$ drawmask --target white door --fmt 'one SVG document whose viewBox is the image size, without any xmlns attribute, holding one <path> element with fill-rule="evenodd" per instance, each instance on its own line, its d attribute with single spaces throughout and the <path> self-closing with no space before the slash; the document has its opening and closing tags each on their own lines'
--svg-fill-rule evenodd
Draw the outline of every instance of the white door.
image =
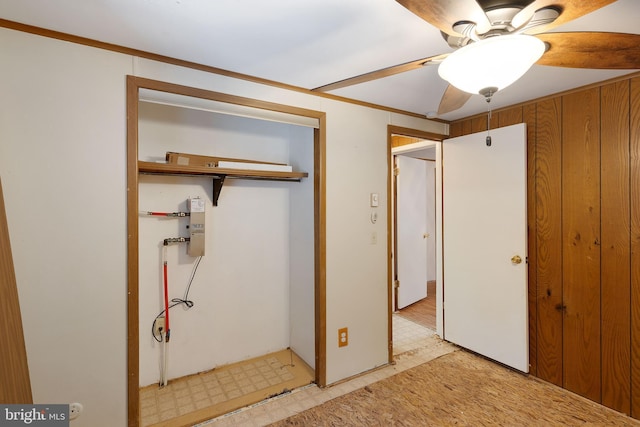
<svg viewBox="0 0 640 427">
<path fill-rule="evenodd" d="M 443 141 L 443 260 L 444 282 L 444 339 L 524 372 L 528 372 L 528 351 L 526 201 L 526 126 L 521 124 L 491 131 L 491 146 L 486 145 L 486 132 Z"/>
<path fill-rule="evenodd" d="M 395 255 L 397 260 L 397 269 L 396 274 L 399 285 L 397 296 L 398 310 L 427 297 L 427 243 L 426 239 L 427 227 L 427 166 L 424 160 L 403 156 L 396 156 L 396 164 L 400 173 L 396 176 L 397 202 L 397 250 Z"/>
</svg>

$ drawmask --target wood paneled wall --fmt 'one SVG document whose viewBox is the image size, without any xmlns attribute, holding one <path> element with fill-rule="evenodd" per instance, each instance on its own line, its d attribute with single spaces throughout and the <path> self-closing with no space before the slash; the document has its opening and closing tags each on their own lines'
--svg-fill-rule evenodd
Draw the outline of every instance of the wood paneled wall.
<svg viewBox="0 0 640 427">
<path fill-rule="evenodd" d="M 541 100 L 537 102 L 500 111 L 492 115 L 492 128 L 525 122 L 528 130 L 529 323 L 531 374 L 619 411 L 640 419 L 640 76 Z M 450 127 L 452 137 L 486 130 L 486 115 L 453 122 Z"/>
<path fill-rule="evenodd" d="M 8 225 L 1 182 L 0 183 L 0 335 L 2 339 L 2 345 L 0 345 L 0 404 L 32 404 L 32 395 L 22 323 L 16 280 L 10 242 Z"/>
</svg>

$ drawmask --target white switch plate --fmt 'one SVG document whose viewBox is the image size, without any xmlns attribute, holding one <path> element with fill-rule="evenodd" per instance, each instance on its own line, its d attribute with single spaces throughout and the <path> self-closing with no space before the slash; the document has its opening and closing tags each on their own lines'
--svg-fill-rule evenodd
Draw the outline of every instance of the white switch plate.
<svg viewBox="0 0 640 427">
<path fill-rule="evenodd" d="M 370 196 L 370 206 L 373 207 L 378 207 L 379 205 L 379 197 L 378 193 L 371 193 Z"/>
</svg>

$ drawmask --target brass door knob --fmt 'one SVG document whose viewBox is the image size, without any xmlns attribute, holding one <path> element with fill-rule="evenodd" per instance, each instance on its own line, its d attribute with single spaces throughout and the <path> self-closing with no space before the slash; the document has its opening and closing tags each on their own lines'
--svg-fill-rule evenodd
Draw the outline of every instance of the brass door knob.
<svg viewBox="0 0 640 427">
<path fill-rule="evenodd" d="M 522 262 L 522 258 L 518 255 L 516 255 L 511 258 L 511 262 L 514 264 L 520 264 Z"/>
</svg>

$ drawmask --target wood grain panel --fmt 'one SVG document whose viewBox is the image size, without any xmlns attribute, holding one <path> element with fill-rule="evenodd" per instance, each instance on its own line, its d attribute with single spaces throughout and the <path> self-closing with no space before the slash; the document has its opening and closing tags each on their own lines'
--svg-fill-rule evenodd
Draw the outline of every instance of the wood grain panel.
<svg viewBox="0 0 640 427">
<path fill-rule="evenodd" d="M 449 136 L 438 133 L 431 132 L 404 127 L 393 125 L 388 125 L 388 138 L 391 138 L 391 136 L 403 136 L 412 141 L 406 143 L 411 143 L 426 140 L 437 141 L 441 141 Z"/>
<path fill-rule="evenodd" d="M 128 276 L 127 287 L 127 365 L 128 375 L 127 383 L 128 405 L 128 427 L 136 427 L 140 426 L 139 369 L 139 249 L 138 243 L 139 239 L 138 214 L 139 210 L 138 201 L 138 85 L 138 79 L 132 76 L 127 76 L 127 234 L 128 238 L 127 242 Z"/>
<path fill-rule="evenodd" d="M 630 242 L 629 169 L 629 81 L 623 81 L 601 87 L 601 257 L 601 288 L 602 404 L 629 415 L 630 409 L 630 359 L 631 355 L 630 340 Z"/>
<path fill-rule="evenodd" d="M 536 265 L 537 297 L 537 373 L 540 378 L 558 385 L 562 386 L 563 334 L 562 245 L 562 178 L 562 102 L 561 97 L 541 102 L 537 105 L 535 176 Z"/>
<path fill-rule="evenodd" d="M 0 183 L 0 334 L 2 341 L 0 348 L 0 403 L 7 404 L 28 404 L 33 403 L 27 359 L 17 287 L 10 243 L 9 233 L 1 182 Z"/>
<path fill-rule="evenodd" d="M 475 133 L 482 132 L 487 130 L 487 119 L 485 115 L 481 116 L 475 117 L 471 119 L 471 132 L 469 133 Z"/>
<path fill-rule="evenodd" d="M 475 133 L 485 131 L 487 130 L 487 118 L 484 116 L 480 116 L 478 117 L 474 117 L 471 121 L 471 133 Z"/>
<path fill-rule="evenodd" d="M 459 122 L 454 122 L 450 124 L 449 129 L 449 138 L 454 138 L 460 136 L 462 136 L 462 122 L 457 121 Z"/>
<path fill-rule="evenodd" d="M 632 385 L 631 396 L 632 400 L 631 413 L 634 418 L 640 418 L 640 78 L 631 79 L 630 98 L 630 177 L 631 241 L 631 320 L 632 332 L 631 336 L 632 342 L 632 368 L 631 377 Z"/>
<path fill-rule="evenodd" d="M 527 126 L 527 227 L 528 231 L 527 238 L 528 245 L 527 254 L 528 282 L 528 310 L 529 332 L 529 372 L 533 375 L 537 375 L 537 303 L 536 246 L 537 242 L 536 235 L 536 187 L 535 183 L 536 163 L 536 106 L 532 104 L 522 108 L 513 109 L 520 112 L 519 117 Z M 508 114 L 503 118 L 501 114 L 501 123 L 516 124 L 509 122 L 517 120 L 518 114 Z"/>
<path fill-rule="evenodd" d="M 487 121 L 487 114 L 473 118 L 471 121 L 471 133 L 486 132 L 488 124 Z M 490 122 L 490 128 L 495 130 L 498 126 L 498 114 L 492 114 Z"/>
<path fill-rule="evenodd" d="M 564 387 L 597 402 L 601 401 L 600 290 L 600 110 L 600 89 L 597 88 L 572 94 L 563 97 L 562 203 L 563 248 L 563 288 L 564 314 L 563 329 L 563 379 Z"/>
<path fill-rule="evenodd" d="M 503 127 L 521 123 L 523 122 L 523 106 L 511 108 L 510 109 L 501 111 L 496 114 L 494 114 L 498 116 L 498 126 Z M 531 123 L 533 126 L 536 123 Z M 530 105 L 529 108 L 533 108 Z"/>
<path fill-rule="evenodd" d="M 327 346 L 326 315 L 326 206 L 326 133 L 326 117 L 324 113 L 320 118 L 320 127 L 314 130 L 314 234 L 315 241 L 314 252 L 314 272 L 315 282 L 314 286 L 315 330 L 315 381 L 318 386 L 325 387 L 327 383 L 326 377 L 327 363 L 326 350 Z M 387 149 L 388 155 L 390 155 L 390 149 Z M 390 183 L 390 176 L 386 180 Z M 389 158 L 386 164 L 390 164 Z M 389 197 L 389 190 L 386 196 Z M 387 287 L 390 289 L 390 282 Z M 387 211 L 391 210 L 388 206 Z"/>
<path fill-rule="evenodd" d="M 405 145 L 416 143 L 421 141 L 420 139 L 401 135 L 392 135 L 391 138 L 391 147 L 394 148 L 399 147 Z"/>
<path fill-rule="evenodd" d="M 470 119 L 462 122 L 462 136 L 467 135 L 472 133 L 472 122 Z"/>
</svg>

